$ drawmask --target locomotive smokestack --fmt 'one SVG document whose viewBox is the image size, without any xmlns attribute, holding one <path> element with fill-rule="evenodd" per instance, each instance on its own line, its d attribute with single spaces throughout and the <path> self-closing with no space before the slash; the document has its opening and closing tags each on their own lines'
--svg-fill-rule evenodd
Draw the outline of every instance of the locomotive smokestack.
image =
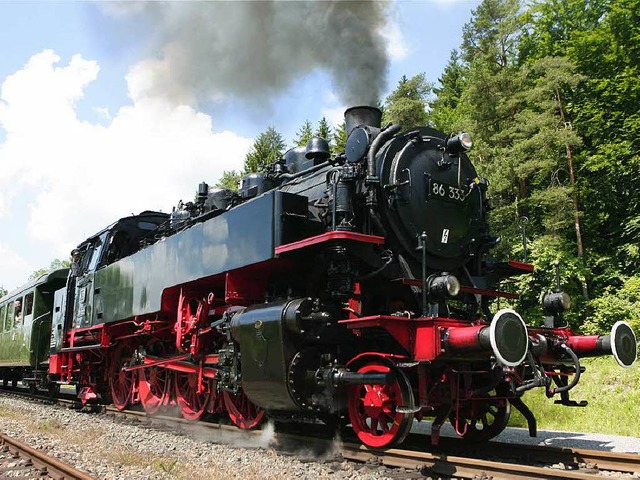
<svg viewBox="0 0 640 480">
<path fill-rule="evenodd" d="M 381 128 L 381 120 L 382 114 L 381 110 L 375 107 L 367 106 L 355 106 L 357 107 L 352 107 L 346 110 L 344 115 L 345 119 L 347 137 L 354 128 L 360 125 L 366 125 L 378 128 Z"/>
</svg>

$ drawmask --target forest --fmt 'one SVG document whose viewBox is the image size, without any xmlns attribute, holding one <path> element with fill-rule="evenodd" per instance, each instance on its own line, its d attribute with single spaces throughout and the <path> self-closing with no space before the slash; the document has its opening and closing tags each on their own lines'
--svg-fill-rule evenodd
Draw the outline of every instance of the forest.
<svg viewBox="0 0 640 480">
<path fill-rule="evenodd" d="M 571 295 L 572 305 L 566 319 L 585 334 L 608 332 L 615 321 L 626 320 L 640 332 L 640 97 L 640 3 L 636 0 L 544 0 L 525 5 L 518 0 L 485 0 L 473 11 L 471 20 L 464 26 L 461 47 L 451 52 L 450 59 L 437 82 L 432 82 L 423 74 L 401 78 L 393 92 L 379 106 L 383 111 L 383 123 L 392 122 L 408 127 L 427 124 L 449 133 L 463 130 L 471 134 L 475 145 L 470 155 L 480 174 L 489 180 L 492 231 L 503 239 L 492 253 L 497 258 L 533 262 L 536 272 L 503 287 L 523 294 L 516 305 L 531 325 L 542 322 L 541 294 L 555 288 L 555 266 L 558 262 L 562 287 Z M 282 154 L 287 144 L 274 127 L 258 136 L 246 159 L 243 172 L 225 171 L 218 184 L 234 188 L 241 174 L 259 170 Z M 304 145 L 313 134 L 331 139 L 334 151 L 340 151 L 345 141 L 344 125 L 332 127 L 324 117 L 315 126 L 307 120 L 298 131 L 292 145 Z"/>
</svg>

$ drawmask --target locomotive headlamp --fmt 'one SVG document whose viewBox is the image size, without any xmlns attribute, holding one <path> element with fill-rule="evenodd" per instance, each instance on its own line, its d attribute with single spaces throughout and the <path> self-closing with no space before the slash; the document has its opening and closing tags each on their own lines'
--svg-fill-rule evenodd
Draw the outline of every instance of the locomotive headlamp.
<svg viewBox="0 0 640 480">
<path fill-rule="evenodd" d="M 429 296 L 434 299 L 441 299 L 455 297 L 460 293 L 460 282 L 454 275 L 444 274 L 443 275 L 431 277 L 427 283 L 427 287 Z"/>
<path fill-rule="evenodd" d="M 570 296 L 565 292 L 556 292 L 545 295 L 543 299 L 543 309 L 545 313 L 552 315 L 561 313 L 565 311 L 570 308 L 571 302 Z"/>
<path fill-rule="evenodd" d="M 452 154 L 456 154 L 461 152 L 470 150 L 473 145 L 471 137 L 469 133 L 462 132 L 449 138 L 446 143 L 446 151 Z"/>
</svg>

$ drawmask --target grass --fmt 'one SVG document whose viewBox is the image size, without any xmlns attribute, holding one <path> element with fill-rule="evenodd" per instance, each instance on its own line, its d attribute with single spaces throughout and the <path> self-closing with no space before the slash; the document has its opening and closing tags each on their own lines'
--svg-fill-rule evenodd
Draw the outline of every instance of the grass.
<svg viewBox="0 0 640 480">
<path fill-rule="evenodd" d="M 567 407 L 553 403 L 559 396 L 550 399 L 546 398 L 543 389 L 538 388 L 526 393 L 523 398 L 536 417 L 539 429 L 578 431 L 640 437 L 640 368 L 638 364 L 626 369 L 619 367 L 612 357 L 589 358 L 581 361 L 586 370 L 581 376 L 579 384 L 570 391 L 570 399 L 578 401 L 586 399 L 589 403 L 587 407 Z M 513 408 L 510 422 L 510 426 L 526 427 L 526 420 Z"/>
<path fill-rule="evenodd" d="M 39 423 L 36 428 L 41 431 L 52 432 L 60 431 L 64 429 L 64 425 L 59 421 L 55 419 L 49 419 L 51 420 L 46 420 Z"/>
<path fill-rule="evenodd" d="M 182 462 L 173 457 L 165 457 L 153 455 L 143 454 L 139 452 L 117 448 L 113 448 L 108 452 L 106 452 L 105 457 L 111 463 L 128 467 L 138 468 L 146 470 L 150 467 L 151 473 L 158 478 L 169 478 L 173 480 L 206 480 L 213 478 L 222 480 L 228 477 L 214 464 L 208 463 L 201 465 L 193 465 Z M 247 478 L 254 478 L 250 476 Z"/>
<path fill-rule="evenodd" d="M 0 418 L 20 418 L 25 416 L 22 413 L 3 404 L 0 404 Z"/>
</svg>

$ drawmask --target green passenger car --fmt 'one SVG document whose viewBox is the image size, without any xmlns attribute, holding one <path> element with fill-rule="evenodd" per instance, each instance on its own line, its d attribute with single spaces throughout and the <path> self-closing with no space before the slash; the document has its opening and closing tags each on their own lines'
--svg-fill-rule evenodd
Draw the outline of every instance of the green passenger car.
<svg viewBox="0 0 640 480">
<path fill-rule="evenodd" d="M 0 377 L 5 385 L 11 382 L 14 386 L 19 379 L 28 382 L 46 374 L 49 355 L 49 346 L 51 335 L 51 325 L 53 309 L 54 291 L 65 286 L 68 273 L 68 269 L 59 269 L 43 275 L 11 292 L 0 299 Z"/>
</svg>

